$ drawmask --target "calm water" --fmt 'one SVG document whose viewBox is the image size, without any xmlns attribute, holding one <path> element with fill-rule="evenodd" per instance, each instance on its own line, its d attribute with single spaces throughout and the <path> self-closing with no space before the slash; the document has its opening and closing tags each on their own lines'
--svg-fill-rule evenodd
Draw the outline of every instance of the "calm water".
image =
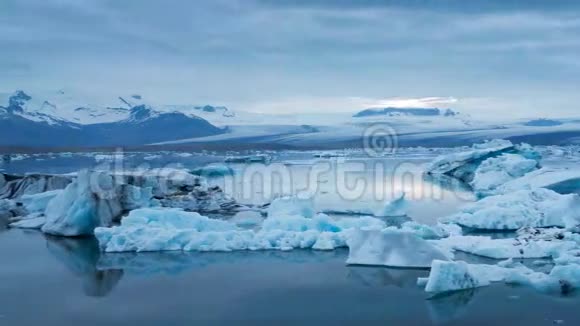
<svg viewBox="0 0 580 326">
<path fill-rule="evenodd" d="M 305 251 L 279 252 L 103 254 L 99 252 L 94 239 L 68 239 L 49 237 L 37 232 L 4 229 L 0 228 L 0 325 L 133 325 L 264 324 L 268 323 L 333 324 L 428 325 L 434 324 L 457 325 L 523 324 L 530 325 L 550 325 L 562 320 L 567 326 L 580 324 L 579 297 L 550 297 L 523 287 L 511 287 L 499 284 L 476 290 L 459 292 L 446 296 L 431 298 L 416 285 L 417 278 L 428 275 L 425 271 L 345 266 L 345 261 L 348 253 L 346 249 L 329 252 Z M 438 196 L 417 196 L 411 200 L 410 216 L 423 222 L 433 222 L 438 217 L 453 211 L 470 197 L 462 195 L 449 197 L 449 190 L 434 188 Z M 95 163 L 70 157 L 52 165 L 51 160 L 35 162 L 20 161 L 11 163 L 13 171 L 26 168 L 30 171 L 70 172 Z M 349 208 L 359 204 L 371 205 L 374 199 L 365 194 L 355 202 L 345 200 L 334 192 L 332 178 L 328 178 L 315 200 L 318 208 Z M 306 158 L 293 158 L 292 169 L 297 169 L 295 183 L 306 174 L 312 162 Z M 416 181 L 412 190 L 420 194 L 422 189 L 432 187 L 430 183 Z M 374 180 L 372 168 L 361 172 L 369 180 Z M 185 167 L 200 165 L 193 161 L 183 163 Z M 398 166 L 399 160 L 391 160 L 388 166 Z M 250 195 L 252 202 L 263 197 Z M 415 161 L 428 161 L 424 158 Z"/>
</svg>

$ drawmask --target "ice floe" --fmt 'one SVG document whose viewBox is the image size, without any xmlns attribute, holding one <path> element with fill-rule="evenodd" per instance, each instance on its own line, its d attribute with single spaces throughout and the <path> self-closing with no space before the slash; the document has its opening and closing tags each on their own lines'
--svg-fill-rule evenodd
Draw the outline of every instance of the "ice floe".
<svg viewBox="0 0 580 326">
<path fill-rule="evenodd" d="M 489 195 L 494 193 L 498 187 L 508 182 L 521 177 L 530 172 L 539 168 L 539 161 L 534 159 L 530 159 L 518 154 L 503 154 L 497 157 L 493 157 L 483 161 L 479 167 L 475 171 L 473 179 L 470 184 L 475 192 L 479 195 Z"/>
<path fill-rule="evenodd" d="M 301 194 L 296 196 L 286 196 L 277 198 L 271 202 L 267 210 L 267 214 L 268 218 L 274 218 L 292 216 L 297 216 L 309 218 L 313 217 L 315 215 L 314 202 L 312 197 L 305 194 Z"/>
<path fill-rule="evenodd" d="M 430 273 L 425 286 L 425 292 L 436 293 L 447 292 L 487 286 L 494 282 L 501 282 L 509 278 L 513 275 L 526 275 L 535 274 L 532 270 L 520 264 L 514 266 L 509 268 L 496 265 L 474 264 L 470 264 L 460 261 L 455 262 L 435 260 L 432 264 Z"/>
<path fill-rule="evenodd" d="M 368 265 L 411 268 L 429 268 L 433 260 L 448 260 L 453 257 L 451 254 L 411 232 L 391 229 L 378 229 L 357 229 L 353 230 L 348 240 L 349 252 L 349 256 L 347 260 L 347 264 L 356 265 Z"/>
<path fill-rule="evenodd" d="M 507 238 L 495 239 L 485 236 L 452 236 L 439 240 L 432 240 L 440 247 L 472 254 L 495 259 L 526 258 L 549 258 L 555 256 L 559 256 L 564 252 L 574 249 L 578 245 L 574 241 L 551 238 L 544 239 L 540 238 L 521 236 L 514 238 Z"/>
<path fill-rule="evenodd" d="M 345 247 L 351 230 L 362 227 L 377 228 L 385 228 L 384 221 L 370 217 L 334 219 L 324 214 L 314 214 L 310 198 L 290 197 L 282 197 L 272 203 L 269 208 L 267 217 L 257 230 L 240 229 L 234 221 L 211 219 L 198 214 L 175 209 L 160 208 L 135 210 L 121 220 L 121 226 L 103 227 L 95 229 L 95 235 L 99 241 L 102 250 L 110 252 L 129 251 L 163 251 L 168 250 L 201 251 L 264 250 L 291 250 L 296 248 L 322 250 L 329 250 L 339 247 Z M 192 224 L 184 223 L 190 219 Z"/>
<path fill-rule="evenodd" d="M 540 188 L 532 190 L 521 190 L 506 194 L 487 197 L 481 200 L 462 207 L 459 213 L 439 220 L 448 223 L 454 223 L 465 227 L 482 230 L 515 230 L 525 227 L 573 227 L 580 223 L 580 196 L 575 194 L 563 195 L 547 189 Z"/>
<path fill-rule="evenodd" d="M 30 195 L 23 195 L 20 200 L 28 213 L 44 213 L 45 210 L 49 202 L 63 191 L 59 189 Z"/>
<path fill-rule="evenodd" d="M 522 156 L 516 160 L 521 161 L 525 159 L 538 162 L 541 158 L 540 154 L 527 144 L 515 145 L 509 141 L 496 139 L 482 144 L 476 144 L 468 151 L 443 155 L 435 159 L 427 168 L 426 173 L 432 175 L 446 175 L 460 180 L 466 183 L 470 183 L 474 181 L 477 171 L 483 163 L 493 158 L 497 158 L 506 154 L 512 154 Z M 512 172 L 516 172 L 518 166 L 514 165 L 514 156 L 508 156 L 508 158 L 493 160 L 486 163 L 483 170 L 480 170 L 479 174 L 487 174 L 491 175 L 494 171 L 503 167 L 512 167 Z M 486 185 L 480 176 L 476 184 L 484 187 L 496 187 L 498 175 L 494 175 L 495 180 Z"/>
<path fill-rule="evenodd" d="M 562 194 L 576 193 L 580 193 L 580 169 L 573 169 L 563 168 L 559 169 L 551 168 L 543 168 L 526 174 L 520 178 L 508 182 L 499 187 L 496 192 L 500 194 L 510 193 L 518 190 L 525 189 L 547 188 Z"/>
</svg>

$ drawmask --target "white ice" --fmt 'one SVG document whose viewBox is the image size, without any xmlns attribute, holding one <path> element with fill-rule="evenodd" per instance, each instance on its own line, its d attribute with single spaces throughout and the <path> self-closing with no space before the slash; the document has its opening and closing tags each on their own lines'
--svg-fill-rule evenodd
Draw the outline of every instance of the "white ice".
<svg viewBox="0 0 580 326">
<path fill-rule="evenodd" d="M 510 181 L 521 177 L 530 172 L 539 168 L 539 164 L 538 160 L 530 159 L 518 154 L 511 154 L 507 153 L 497 157 L 493 157 L 483 161 L 479 167 L 475 171 L 473 179 L 470 184 L 475 192 L 481 196 L 489 195 L 494 193 L 498 187 Z"/>
<path fill-rule="evenodd" d="M 496 265 L 474 264 L 470 264 L 460 261 L 454 262 L 437 260 L 432 263 L 430 272 L 425 289 L 426 292 L 435 293 L 447 292 L 480 287 L 489 285 L 493 282 L 500 282 L 510 278 L 512 274 L 521 275 L 526 275 L 533 274 L 533 271 L 519 264 L 509 268 Z"/>
<path fill-rule="evenodd" d="M 580 169 L 569 169 L 544 168 L 528 173 L 520 178 L 508 182 L 499 187 L 496 192 L 502 194 L 510 193 L 518 190 L 525 189 L 547 188 L 559 192 L 565 188 L 574 185 L 576 191 L 580 190 Z"/>
<path fill-rule="evenodd" d="M 474 144 L 470 151 L 448 154 L 437 157 L 429 166 L 425 171 L 432 174 L 447 174 L 469 163 L 493 154 L 496 153 L 501 153 L 507 150 L 513 150 L 514 146 L 510 141 L 498 139 L 480 144 Z"/>
<path fill-rule="evenodd" d="M 38 213 L 36 213 L 25 217 L 15 222 L 9 224 L 9 226 L 14 228 L 31 229 L 41 229 L 41 227 L 45 224 L 46 220 L 46 218 L 42 215 Z"/>
<path fill-rule="evenodd" d="M 553 239 L 537 239 L 526 237 L 495 239 L 484 236 L 453 236 L 439 240 L 432 241 L 443 248 L 464 252 L 480 256 L 497 259 L 524 258 L 548 258 L 554 256 L 559 256 L 564 252 L 574 249 L 577 245 L 574 241 L 559 240 Z"/>
<path fill-rule="evenodd" d="M 312 218 L 315 214 L 314 203 L 312 197 L 307 195 L 298 195 L 296 196 L 287 196 L 278 198 L 273 201 L 269 206 L 267 210 L 267 214 L 268 218 L 278 218 L 292 216 L 299 216 L 307 218 Z"/>
<path fill-rule="evenodd" d="M 487 197 L 477 202 L 469 204 L 461 208 L 459 213 L 439 220 L 446 223 L 454 223 L 466 227 L 484 230 L 515 230 L 525 227 L 549 227 L 553 226 L 564 227 L 573 227 L 580 223 L 580 197 L 576 194 L 562 195 L 547 189 L 540 188 L 532 190 L 521 190 L 506 194 Z"/>
<path fill-rule="evenodd" d="M 411 232 L 399 230 L 387 229 L 354 229 L 348 239 L 349 253 L 347 264 L 358 265 L 376 265 L 394 267 L 417 268 L 426 268 L 430 267 L 433 260 L 449 260 L 451 257 L 450 253 L 442 250 L 436 246 Z"/>
<path fill-rule="evenodd" d="M 23 195 L 20 199 L 26 210 L 30 213 L 44 213 L 45 210 L 49 202 L 58 195 L 64 191 L 62 190 L 53 190 L 36 194 L 28 195 Z"/>
<path fill-rule="evenodd" d="M 102 250 L 109 252 L 134 251 L 164 251 L 168 250 L 201 251 L 266 250 L 290 250 L 298 248 L 306 249 L 327 250 L 345 246 L 351 230 L 362 227 L 385 228 L 385 223 L 372 217 L 334 219 L 321 213 L 310 217 L 311 211 L 307 200 L 286 198 L 277 202 L 271 212 L 273 216 L 267 218 L 258 230 L 240 230 L 234 222 L 206 218 L 198 214 L 174 209 L 161 208 L 153 209 L 140 209 L 132 211 L 129 216 L 121 220 L 121 225 L 109 228 L 101 227 L 94 230 Z M 291 203 L 297 204 L 297 209 L 291 209 Z"/>
</svg>

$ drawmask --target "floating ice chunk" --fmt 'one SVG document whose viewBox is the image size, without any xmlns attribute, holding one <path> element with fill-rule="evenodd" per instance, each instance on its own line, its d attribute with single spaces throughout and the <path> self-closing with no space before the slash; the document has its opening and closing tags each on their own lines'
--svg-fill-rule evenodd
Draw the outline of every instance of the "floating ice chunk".
<svg viewBox="0 0 580 326">
<path fill-rule="evenodd" d="M 572 291 L 580 287 L 580 265 L 572 264 L 573 265 L 556 266 L 547 274 L 538 272 L 532 273 L 512 273 L 505 277 L 506 283 L 525 285 L 530 286 L 542 292 L 567 294 Z"/>
<path fill-rule="evenodd" d="M 496 192 L 501 194 L 505 194 L 524 189 L 547 188 L 562 194 L 576 193 L 580 192 L 580 169 L 565 169 L 543 168 L 538 170 L 528 173 L 522 177 L 506 183 L 499 187 Z"/>
<path fill-rule="evenodd" d="M 315 212 L 313 198 L 303 195 L 301 196 L 291 196 L 281 197 L 274 200 L 270 205 L 267 210 L 267 214 L 268 218 L 283 218 L 291 216 L 297 216 L 301 217 L 310 218 L 314 216 Z"/>
<path fill-rule="evenodd" d="M 291 250 L 297 248 L 323 250 L 329 250 L 339 247 L 345 247 L 351 230 L 357 227 L 384 227 L 384 222 L 373 218 L 358 218 L 334 220 L 327 216 L 320 214 L 312 218 L 308 218 L 296 216 L 288 216 L 280 218 L 267 218 L 260 230 L 239 230 L 235 224 L 228 221 L 210 219 L 195 213 L 186 212 L 176 209 L 155 208 L 134 210 L 122 220 L 120 226 L 105 228 L 101 227 L 94 230 L 102 250 L 109 252 L 134 251 L 165 251 L 169 250 L 202 251 L 263 250 Z"/>
<path fill-rule="evenodd" d="M 55 197 L 60 194 L 64 190 L 53 190 L 36 194 L 28 195 L 23 195 L 20 199 L 22 203 L 26 209 L 29 213 L 44 213 L 45 210 L 49 202 Z"/>
<path fill-rule="evenodd" d="M 433 260 L 450 260 L 450 254 L 443 251 L 437 247 L 419 237 L 413 233 L 398 230 L 386 229 L 382 230 L 372 229 L 353 229 L 348 240 L 349 252 L 347 264 L 356 265 L 379 265 L 393 267 L 420 268 L 429 268 Z"/>
<path fill-rule="evenodd" d="M 450 230 L 450 228 L 446 228 L 446 225 L 440 224 L 434 226 L 430 226 L 418 223 L 413 221 L 402 223 L 401 230 L 411 232 L 415 234 L 423 239 L 428 240 L 432 240 L 444 238 L 450 236 L 448 229 Z M 454 229 L 454 234 L 457 234 Z"/>
<path fill-rule="evenodd" d="M 482 162 L 475 172 L 472 182 L 470 184 L 474 190 L 480 195 L 489 195 L 494 193 L 498 187 L 510 181 L 521 177 L 530 172 L 539 168 L 539 162 L 533 159 L 529 159 L 521 155 L 515 154 L 504 154 L 500 156 L 490 158 Z"/>
<path fill-rule="evenodd" d="M 453 291 L 481 287 L 489 285 L 493 282 L 500 282 L 508 278 L 513 274 L 524 275 L 531 274 L 534 272 L 521 265 L 514 268 L 509 268 L 493 265 L 485 265 L 469 264 L 460 261 L 456 262 L 444 261 L 435 260 L 432 264 L 428 280 L 425 289 L 426 292 L 436 293 Z"/>
<path fill-rule="evenodd" d="M 477 144 L 473 145 L 470 151 L 450 154 L 441 156 L 434 160 L 426 170 L 426 174 L 437 175 L 446 175 L 460 180 L 467 183 L 471 183 L 474 179 L 477 170 L 487 159 L 498 157 L 505 154 L 517 154 L 529 160 L 539 161 L 542 156 L 527 144 L 513 145 L 510 141 L 498 139 L 481 144 Z M 502 160 L 488 163 L 490 165 L 495 165 L 492 163 L 500 163 Z M 504 164 L 510 165 L 508 161 Z"/>
<path fill-rule="evenodd" d="M 387 217 L 406 216 L 407 212 L 406 211 L 408 204 L 405 198 L 406 194 L 403 192 L 398 196 L 394 199 L 386 204 L 381 210 L 377 211 L 374 215 L 378 217 Z"/>
<path fill-rule="evenodd" d="M 63 189 L 72 182 L 75 176 L 69 175 L 52 175 L 32 174 L 28 174 L 24 176 L 4 175 L 1 177 L 5 179 L 4 185 L 0 187 L 0 198 L 14 199 L 19 198 L 24 195 L 36 194 L 54 190 Z"/>
<path fill-rule="evenodd" d="M 42 228 L 43 232 L 55 235 L 68 236 L 73 236 L 88 235 L 92 234 L 95 227 L 111 225 L 115 219 L 119 216 L 122 210 L 121 204 L 116 197 L 109 192 L 114 189 L 114 183 L 112 177 L 108 174 L 99 172 L 91 173 L 87 171 L 81 171 L 75 181 L 68 186 L 48 203 L 45 213 L 46 217 L 46 222 Z"/>
<path fill-rule="evenodd" d="M 245 211 L 241 211 L 235 214 L 229 221 L 241 227 L 248 227 L 255 226 L 261 224 L 264 220 L 264 218 L 259 211 L 247 210 Z"/>
<path fill-rule="evenodd" d="M 348 218 L 334 219 L 324 214 L 319 214 L 311 218 L 306 218 L 298 216 L 288 216 L 280 218 L 267 218 L 262 225 L 262 230 L 280 230 L 287 231 L 302 232 L 310 230 L 314 230 L 320 232 L 339 232 L 348 229 L 359 228 L 363 227 L 368 228 L 379 229 L 385 227 L 385 223 L 378 219 L 370 217 Z"/>
<path fill-rule="evenodd" d="M 575 248 L 578 245 L 573 241 L 557 241 L 554 239 L 536 239 L 523 237 L 503 239 L 493 239 L 489 237 L 481 236 L 453 236 L 448 238 L 432 241 L 441 247 L 447 249 L 460 251 L 480 256 L 497 259 L 524 258 L 547 258 L 561 255 L 561 253 Z"/>
<path fill-rule="evenodd" d="M 164 229 L 181 229 L 194 230 L 198 232 L 217 231 L 227 231 L 236 229 L 235 225 L 223 220 L 211 219 L 194 212 L 188 212 L 175 208 L 143 208 L 131 211 L 128 216 L 124 217 L 121 222 L 123 227 L 144 227 Z"/>
<path fill-rule="evenodd" d="M 504 153 L 515 150 L 515 146 L 509 141 L 496 139 L 482 144 L 474 144 L 470 151 L 449 154 L 440 156 L 437 158 L 427 167 L 426 172 L 430 174 L 445 174 L 457 178 L 466 182 L 470 182 L 477 167 L 485 160 L 491 157 L 498 156 Z"/>
<path fill-rule="evenodd" d="M 469 204 L 462 208 L 460 213 L 441 219 L 441 222 L 457 224 L 466 227 L 483 230 L 516 230 L 523 227 L 572 227 L 580 223 L 580 196 L 574 194 L 562 195 L 547 189 L 540 188 L 532 190 L 522 190 L 507 194 L 487 197 L 477 202 Z"/>
<path fill-rule="evenodd" d="M 20 220 L 16 222 L 10 223 L 9 226 L 14 228 L 31 229 L 39 229 L 45 224 L 46 220 L 44 216 L 37 213 L 38 214 L 32 214 L 29 216 L 25 217 Z"/>
</svg>

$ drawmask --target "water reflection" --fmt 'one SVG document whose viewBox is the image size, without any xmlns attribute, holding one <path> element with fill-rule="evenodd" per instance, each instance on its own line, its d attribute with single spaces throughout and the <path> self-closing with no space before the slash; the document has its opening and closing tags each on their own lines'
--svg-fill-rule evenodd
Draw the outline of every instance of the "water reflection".
<svg viewBox="0 0 580 326">
<path fill-rule="evenodd" d="M 429 272 L 425 270 L 413 269 L 405 269 L 389 268 L 375 267 L 353 266 L 349 266 L 348 271 L 347 278 L 365 286 L 374 287 L 387 287 L 392 286 L 400 288 L 418 288 L 417 283 L 417 279 L 420 277 L 427 277 Z"/>
<path fill-rule="evenodd" d="M 431 297 L 427 300 L 427 305 L 430 317 L 434 324 L 445 324 L 457 319 L 467 312 L 467 308 L 472 301 L 478 289 L 466 289 L 468 290 L 458 291 L 436 295 Z"/>
<path fill-rule="evenodd" d="M 46 236 L 47 246 L 48 251 L 70 271 L 74 275 L 81 279 L 84 293 L 88 296 L 95 297 L 103 297 L 108 295 L 119 282 L 122 278 L 124 273 L 122 269 L 113 269 L 101 270 L 96 267 L 101 257 L 96 239 L 92 238 L 80 238 L 76 239 L 50 236 Z"/>
</svg>

